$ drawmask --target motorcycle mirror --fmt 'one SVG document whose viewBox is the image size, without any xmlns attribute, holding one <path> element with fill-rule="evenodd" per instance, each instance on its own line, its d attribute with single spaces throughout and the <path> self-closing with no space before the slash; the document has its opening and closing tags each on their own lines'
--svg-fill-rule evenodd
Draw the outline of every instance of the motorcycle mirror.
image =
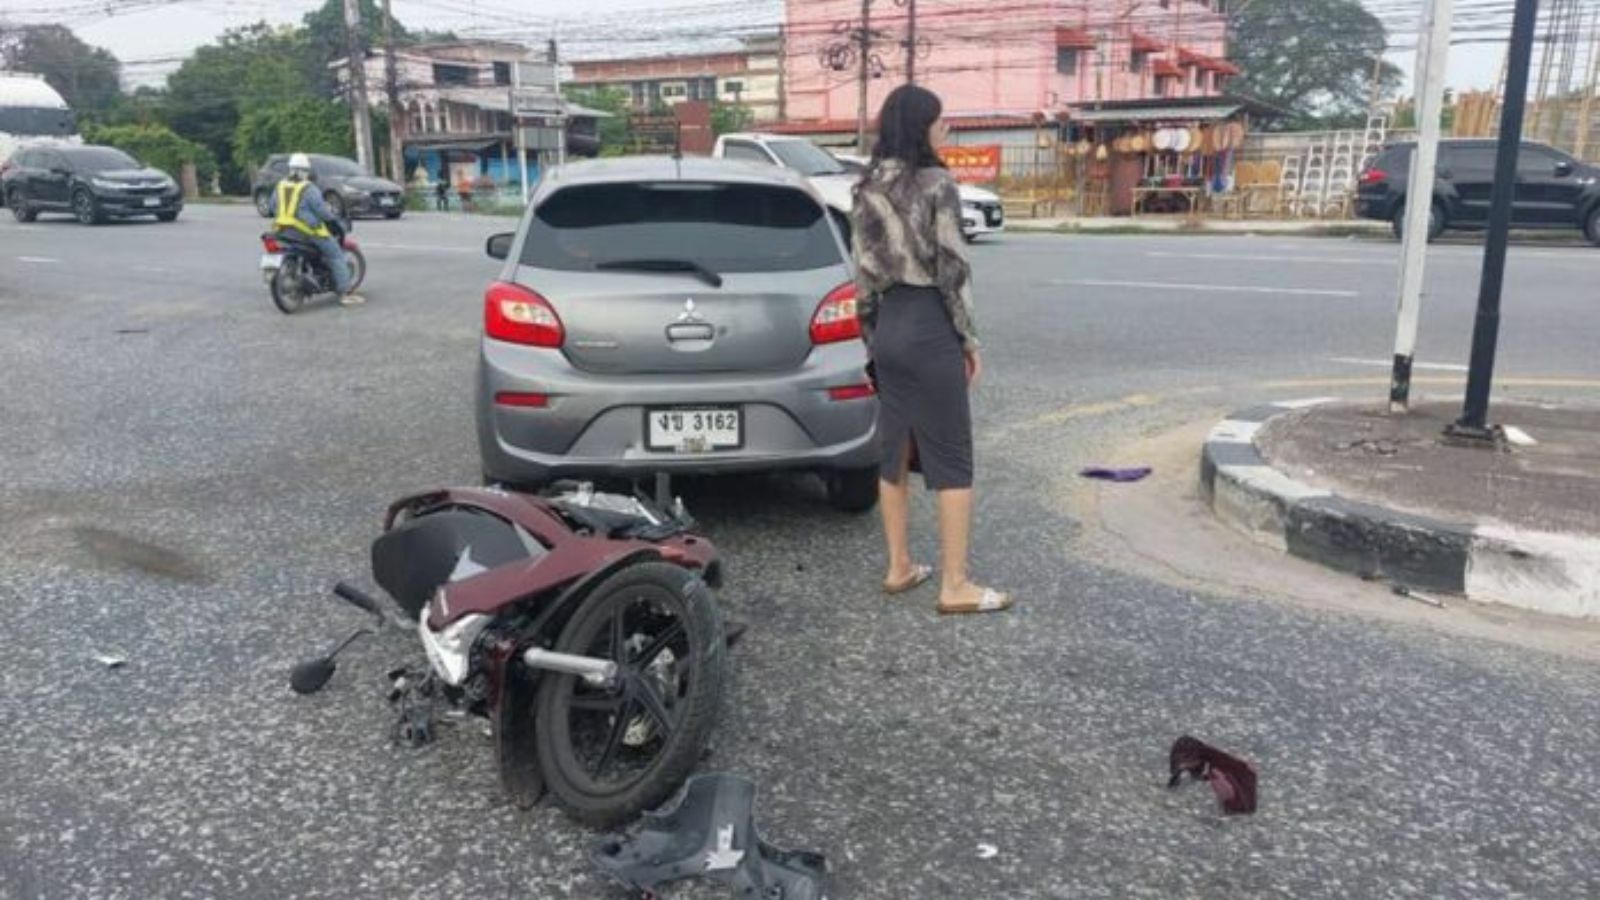
<svg viewBox="0 0 1600 900">
<path fill-rule="evenodd" d="M 297 693 L 303 695 L 313 694 L 322 689 L 336 672 L 337 664 L 330 656 L 300 662 L 292 668 L 290 678 L 290 687 Z"/>
</svg>

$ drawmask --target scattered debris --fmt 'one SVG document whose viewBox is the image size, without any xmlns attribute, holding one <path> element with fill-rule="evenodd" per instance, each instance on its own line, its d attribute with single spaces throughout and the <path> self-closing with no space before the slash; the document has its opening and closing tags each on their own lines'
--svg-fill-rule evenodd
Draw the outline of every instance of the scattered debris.
<svg viewBox="0 0 1600 900">
<path fill-rule="evenodd" d="M 1514 426 L 1504 426 L 1504 433 L 1506 440 L 1512 445 L 1525 447 L 1537 445 L 1538 441 L 1521 428 Z"/>
<path fill-rule="evenodd" d="M 98 663 L 108 669 L 116 669 L 124 667 L 127 662 L 126 658 L 117 654 L 94 654 L 92 658 Z"/>
<path fill-rule="evenodd" d="M 1186 773 L 1196 780 L 1208 781 L 1214 791 L 1225 814 L 1252 814 L 1257 808 L 1257 777 L 1254 767 L 1249 763 L 1186 734 L 1176 740 L 1170 751 L 1169 762 L 1171 775 L 1168 785 L 1169 789 L 1177 787 Z"/>
<path fill-rule="evenodd" d="M 120 328 L 114 330 L 114 333 L 118 335 L 123 335 L 146 334 L 150 333 L 148 328 Z"/>
<path fill-rule="evenodd" d="M 1417 591 L 1405 585 L 1399 584 L 1392 584 L 1391 589 L 1395 595 L 1409 598 L 1436 608 L 1446 608 L 1446 603 L 1444 599 L 1427 593 Z"/>
<path fill-rule="evenodd" d="M 1116 468 L 1091 467 L 1080 470 L 1081 477 L 1118 483 L 1136 482 L 1148 477 L 1154 470 L 1150 467 Z"/>
<path fill-rule="evenodd" d="M 992 859 L 998 855 L 999 851 L 995 845 L 984 843 L 979 843 L 977 847 L 978 858 L 984 860 Z"/>
<path fill-rule="evenodd" d="M 754 826 L 755 784 L 747 778 L 724 773 L 710 773 L 691 778 L 673 801 L 662 808 L 645 814 L 638 832 L 633 838 L 609 837 L 593 850 L 591 860 L 616 880 L 652 899 L 665 882 L 703 876 L 713 878 L 732 887 L 737 898 L 754 897 L 764 900 L 823 900 L 827 863 L 821 854 L 777 849 L 760 838 Z"/>
</svg>

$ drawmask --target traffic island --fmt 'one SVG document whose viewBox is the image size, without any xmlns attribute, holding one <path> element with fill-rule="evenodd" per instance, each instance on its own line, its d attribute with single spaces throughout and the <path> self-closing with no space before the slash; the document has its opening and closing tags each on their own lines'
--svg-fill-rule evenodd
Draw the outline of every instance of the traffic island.
<svg viewBox="0 0 1600 900">
<path fill-rule="evenodd" d="M 1459 404 L 1424 401 L 1406 415 L 1392 416 L 1380 404 L 1322 399 L 1257 407 L 1238 412 L 1213 429 L 1202 450 L 1201 492 L 1217 517 L 1253 539 L 1299 557 L 1412 592 L 1450 594 L 1564 616 L 1600 619 L 1600 409 L 1505 403 L 1494 406 L 1494 418 L 1508 427 L 1511 440 L 1500 450 L 1461 446 L 1444 439 L 1445 428 L 1459 414 Z"/>
</svg>

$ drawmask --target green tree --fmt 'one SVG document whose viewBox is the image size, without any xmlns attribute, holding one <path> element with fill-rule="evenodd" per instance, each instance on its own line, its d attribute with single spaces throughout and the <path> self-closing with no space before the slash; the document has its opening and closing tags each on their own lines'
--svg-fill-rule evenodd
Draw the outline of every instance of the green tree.
<svg viewBox="0 0 1600 900">
<path fill-rule="evenodd" d="M 598 133 L 601 156 L 623 155 L 632 147 L 633 139 L 629 116 L 631 110 L 629 92 L 620 88 L 602 86 L 570 92 L 565 97 L 568 102 L 611 114 L 598 120 Z"/>
<path fill-rule="evenodd" d="M 272 153 L 301 152 L 352 156 L 354 148 L 351 119 L 347 106 L 327 100 L 305 97 L 251 110 L 240 119 L 233 138 L 232 158 L 247 171 L 259 166 Z"/>
<path fill-rule="evenodd" d="M 0 25 L 0 68 L 41 75 L 67 102 L 77 113 L 91 118 L 113 108 L 121 97 L 120 80 L 121 64 L 108 50 L 86 44 L 64 26 L 58 24 L 11 26 Z"/>
<path fill-rule="evenodd" d="M 1401 70 L 1386 62 L 1377 64 L 1388 38 L 1383 24 L 1357 0 L 1243 0 L 1233 8 L 1230 56 L 1245 72 L 1233 89 L 1289 111 L 1290 117 L 1273 125 L 1279 128 L 1350 127 L 1362 123 L 1371 97 L 1373 66 L 1378 65 L 1380 95 L 1389 93 L 1401 83 Z"/>
<path fill-rule="evenodd" d="M 718 136 L 734 132 L 748 131 L 754 121 L 754 114 L 748 107 L 736 104 L 728 104 L 719 102 L 714 104 L 711 113 L 711 121 L 714 134 Z"/>
<path fill-rule="evenodd" d="M 249 173 L 245 163 L 234 158 L 235 134 L 245 113 L 308 97 L 314 83 L 309 75 L 309 45 L 305 35 L 293 28 L 275 29 L 263 22 L 226 31 L 215 43 L 198 48 L 168 79 L 163 105 L 167 122 L 177 133 L 206 147 L 217 159 L 224 189 L 237 193 L 247 188 Z"/>
<path fill-rule="evenodd" d="M 306 14 L 301 20 L 308 47 L 307 57 L 317 68 L 317 76 L 313 81 L 321 92 L 331 97 L 337 89 L 336 80 L 328 64 L 347 57 L 346 30 L 342 0 L 326 0 L 323 6 Z M 383 19 L 381 6 L 377 0 L 359 0 L 361 26 L 357 36 L 362 53 L 383 48 Z M 415 43 L 418 39 L 396 18 L 394 25 L 395 41 L 400 45 Z"/>
<path fill-rule="evenodd" d="M 186 140 L 163 125 L 131 125 L 99 126 L 91 125 L 84 130 L 84 139 L 90 143 L 114 146 L 133 156 L 144 164 L 164 171 L 175 179 L 180 179 L 184 164 L 193 164 L 196 168 L 199 182 L 202 186 L 209 185 L 216 173 L 216 161 L 208 150 L 196 143 Z"/>
</svg>

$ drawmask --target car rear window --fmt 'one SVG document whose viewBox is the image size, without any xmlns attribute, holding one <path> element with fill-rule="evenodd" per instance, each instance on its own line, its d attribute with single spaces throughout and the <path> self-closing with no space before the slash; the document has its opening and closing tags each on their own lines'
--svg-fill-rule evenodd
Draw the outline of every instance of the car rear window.
<svg viewBox="0 0 1600 900">
<path fill-rule="evenodd" d="M 683 182 L 580 185 L 560 190 L 543 203 L 532 217 L 520 260 L 524 265 L 563 271 L 590 271 L 607 262 L 643 259 L 689 260 L 721 274 L 821 269 L 841 262 L 841 255 L 821 206 L 803 191 L 779 186 Z"/>
</svg>

